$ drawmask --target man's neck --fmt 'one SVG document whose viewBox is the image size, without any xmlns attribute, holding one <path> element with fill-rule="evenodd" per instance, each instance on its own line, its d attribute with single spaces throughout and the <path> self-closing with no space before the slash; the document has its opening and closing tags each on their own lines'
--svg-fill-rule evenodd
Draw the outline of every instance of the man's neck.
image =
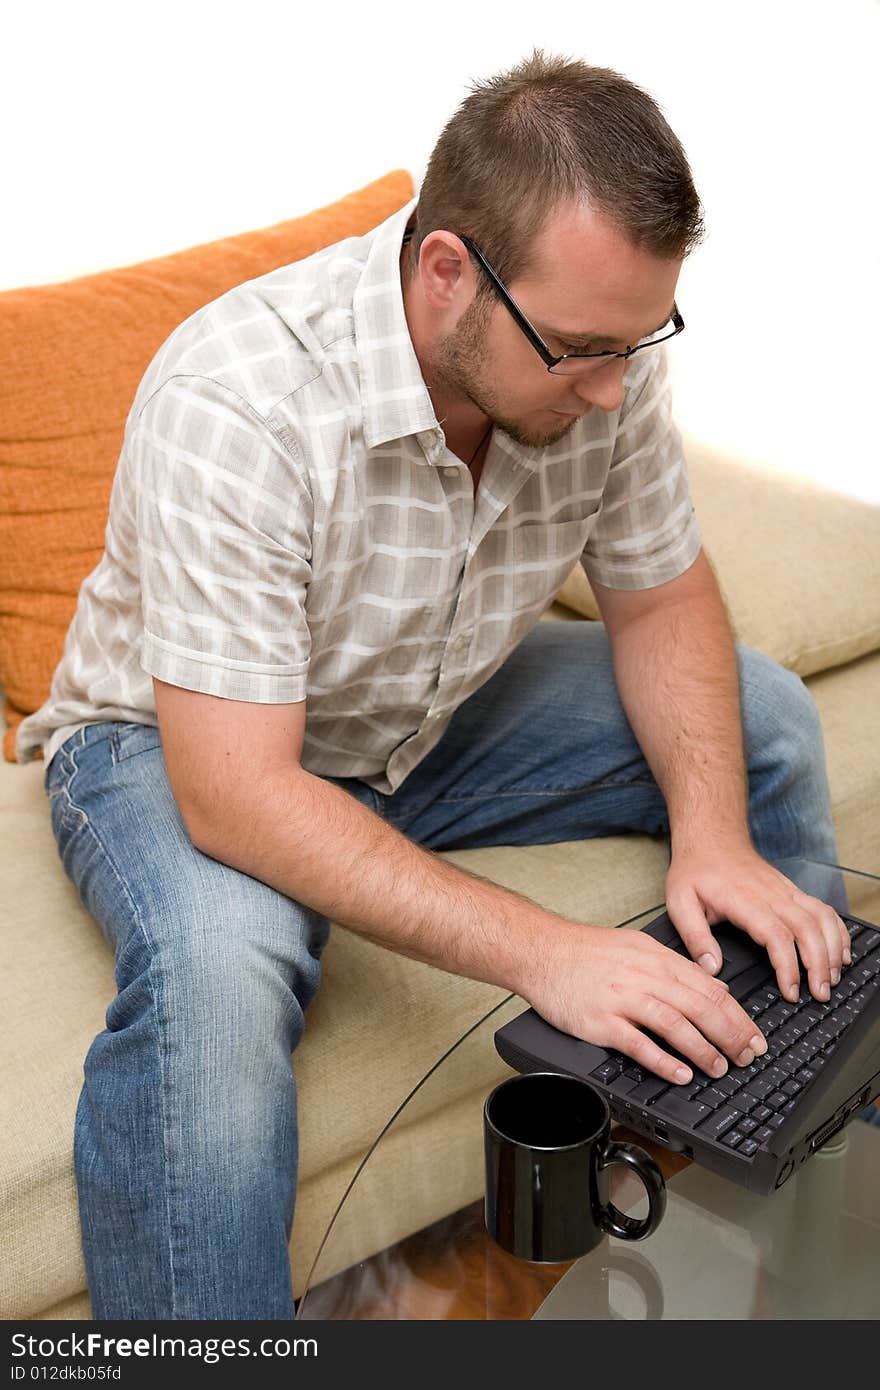
<svg viewBox="0 0 880 1390">
<path fill-rule="evenodd" d="M 489 423 L 486 415 L 470 401 L 446 389 L 434 379 L 430 364 L 431 358 L 432 336 L 422 302 L 417 292 L 417 281 L 411 277 L 412 254 L 411 245 L 406 243 L 401 249 L 400 268 L 403 306 L 413 348 L 436 415 L 444 431 L 448 449 L 464 462 L 469 462 L 478 449 L 477 463 L 482 466 L 481 461 L 485 454 L 485 448 L 478 448 Z"/>
</svg>

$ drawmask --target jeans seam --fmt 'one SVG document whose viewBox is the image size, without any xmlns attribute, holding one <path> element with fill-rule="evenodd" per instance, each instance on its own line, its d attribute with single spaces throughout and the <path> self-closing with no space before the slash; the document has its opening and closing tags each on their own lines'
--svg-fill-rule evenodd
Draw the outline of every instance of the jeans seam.
<svg viewBox="0 0 880 1390">
<path fill-rule="evenodd" d="M 75 803 L 71 794 L 71 783 L 78 770 L 73 755 L 73 742 L 69 747 L 65 745 L 58 752 L 61 777 L 56 789 L 47 789 L 50 806 L 63 794 L 65 801 L 61 814 L 62 819 L 71 833 L 75 833 L 89 823 L 86 812 Z"/>
<path fill-rule="evenodd" d="M 177 1308 L 173 1237 L 170 1206 L 169 1177 L 170 1170 L 169 1159 L 167 1081 L 164 1055 L 158 1023 L 158 986 L 154 972 L 155 948 L 145 927 L 141 912 L 113 857 L 85 812 L 81 808 L 75 807 L 84 818 L 83 824 L 99 848 L 130 905 L 139 931 L 149 951 L 150 965 L 148 976 L 153 1015 L 153 1021 L 161 1078 L 162 1128 L 162 1154 L 165 1182 L 169 1261 L 171 1286 L 171 1318 L 177 1317 Z M 79 771 L 72 746 L 68 757 L 72 767 L 71 779 Z"/>
</svg>

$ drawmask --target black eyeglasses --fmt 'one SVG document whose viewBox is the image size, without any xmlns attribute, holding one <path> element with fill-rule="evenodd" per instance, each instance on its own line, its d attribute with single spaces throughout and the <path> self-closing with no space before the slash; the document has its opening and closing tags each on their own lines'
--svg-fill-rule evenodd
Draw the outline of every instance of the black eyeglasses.
<svg viewBox="0 0 880 1390">
<path fill-rule="evenodd" d="M 514 300 L 486 258 L 469 237 L 459 234 L 461 240 L 478 261 L 520 329 L 524 333 L 551 373 L 573 375 L 596 369 L 610 358 L 628 359 L 637 353 L 651 349 L 680 333 L 685 325 L 675 302 L 670 320 L 660 328 L 623 352 L 604 350 L 597 352 L 572 352 L 555 356 Z M 412 234 L 408 233 L 404 240 L 409 240 Z"/>
</svg>

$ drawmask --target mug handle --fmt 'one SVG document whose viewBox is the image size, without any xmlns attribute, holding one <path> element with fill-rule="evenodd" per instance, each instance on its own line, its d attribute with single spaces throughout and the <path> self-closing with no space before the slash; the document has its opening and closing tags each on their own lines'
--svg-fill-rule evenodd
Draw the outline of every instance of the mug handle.
<svg viewBox="0 0 880 1390">
<path fill-rule="evenodd" d="M 610 1141 L 599 1154 L 598 1165 L 600 1171 L 614 1163 L 621 1163 L 631 1168 L 644 1184 L 649 1202 L 648 1216 L 641 1218 L 633 1218 L 621 1212 L 611 1203 L 600 1212 L 600 1223 L 604 1231 L 625 1240 L 634 1241 L 644 1239 L 656 1230 L 665 1212 L 667 1199 L 665 1181 L 658 1165 L 646 1151 L 635 1145 L 623 1142 Z"/>
</svg>

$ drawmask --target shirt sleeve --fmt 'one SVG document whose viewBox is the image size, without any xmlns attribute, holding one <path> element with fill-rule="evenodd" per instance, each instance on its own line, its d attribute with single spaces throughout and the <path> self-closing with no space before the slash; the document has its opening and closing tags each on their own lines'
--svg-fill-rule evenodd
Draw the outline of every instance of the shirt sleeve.
<svg viewBox="0 0 880 1390">
<path fill-rule="evenodd" d="M 210 378 L 180 375 L 165 382 L 142 409 L 131 440 L 143 623 L 141 666 L 146 673 L 183 688 L 231 699 L 267 703 L 299 702 L 305 699 L 311 639 L 306 617 L 306 595 L 311 573 L 312 500 L 304 468 L 258 413 L 238 394 Z"/>
<path fill-rule="evenodd" d="M 703 542 L 690 495 L 681 435 L 672 417 L 671 387 L 665 347 L 646 355 L 627 385 L 611 462 L 597 519 L 580 560 L 588 578 L 610 588 L 629 590 L 654 587 L 677 577 L 693 564 Z"/>
</svg>

